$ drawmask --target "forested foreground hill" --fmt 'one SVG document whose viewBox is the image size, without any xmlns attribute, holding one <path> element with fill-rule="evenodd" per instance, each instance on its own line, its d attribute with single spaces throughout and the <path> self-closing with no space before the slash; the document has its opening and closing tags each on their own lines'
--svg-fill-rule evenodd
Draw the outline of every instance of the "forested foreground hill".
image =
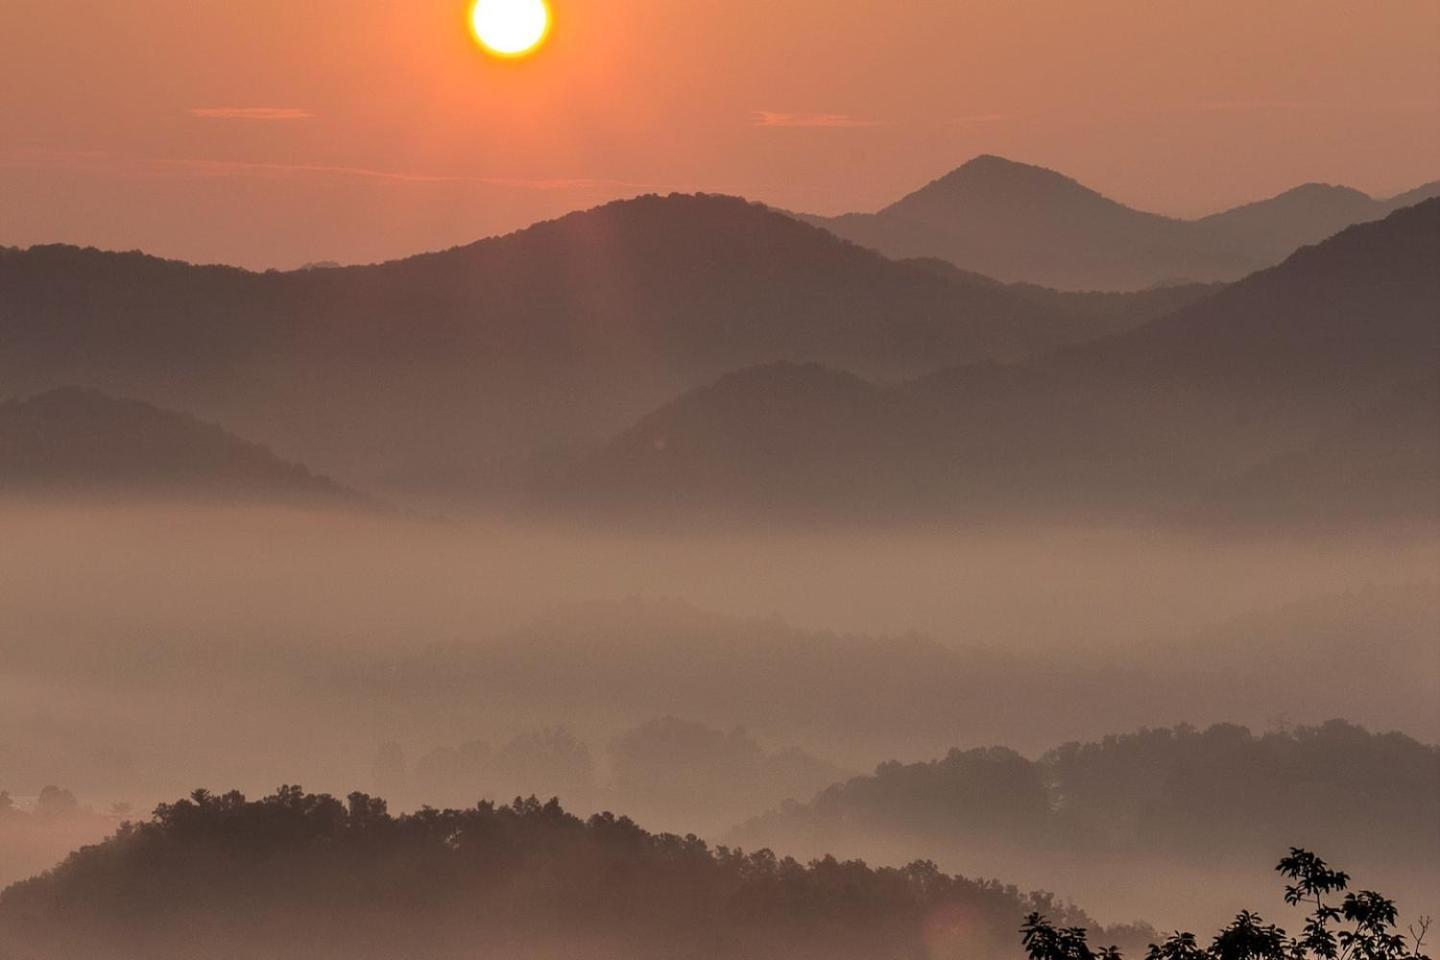
<svg viewBox="0 0 1440 960">
<path fill-rule="evenodd" d="M 77 852 L 52 872 L 10 888 L 0 896 L 0 952 L 32 960 L 85 956 L 101 960 L 162 960 L 199 957 L 333 958 L 464 957 L 614 960 L 701 958 L 708 960 L 948 960 L 1014 956 L 1014 933 L 1028 912 L 1039 911 L 1066 923 L 1087 924 L 1085 916 L 1044 894 L 944 874 L 927 862 L 887 870 L 827 858 L 804 864 L 763 851 L 751 854 L 709 846 L 693 836 L 653 835 L 627 819 L 605 814 L 582 821 L 550 801 L 390 816 L 384 802 L 358 793 L 343 801 L 288 786 L 261 801 L 203 793 L 158 808 L 152 821 L 125 826 L 112 840 Z M 1106 941 L 1143 945 L 1151 931 L 1129 928 L 1097 932 Z"/>
</svg>

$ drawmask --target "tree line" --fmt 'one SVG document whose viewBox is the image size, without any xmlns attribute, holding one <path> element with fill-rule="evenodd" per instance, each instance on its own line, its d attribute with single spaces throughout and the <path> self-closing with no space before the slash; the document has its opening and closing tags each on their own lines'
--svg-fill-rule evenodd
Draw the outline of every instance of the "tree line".
<svg viewBox="0 0 1440 960">
<path fill-rule="evenodd" d="M 1067 744 L 1033 761 L 1003 747 L 957 750 L 938 760 L 908 764 L 892 761 L 879 765 L 874 774 L 835 784 L 807 803 L 791 803 L 746 825 L 735 834 L 746 843 L 768 843 L 779 837 L 802 838 L 824 847 L 848 835 L 891 836 L 902 834 L 944 850 L 946 844 L 974 838 L 1020 850 L 1065 851 L 1083 855 L 1140 853 L 1165 855 L 1182 862 L 1244 861 L 1293 843 L 1325 841 L 1346 852 L 1363 850 L 1400 862 L 1430 864 L 1440 855 L 1440 825 L 1435 799 L 1440 793 L 1440 749 L 1397 733 L 1375 734 L 1338 719 L 1316 727 L 1289 728 L 1257 735 L 1241 725 L 1221 724 L 1202 730 L 1184 725 Z"/>
<path fill-rule="evenodd" d="M 947 875 L 927 861 L 892 869 L 826 857 L 805 864 L 770 853 L 711 846 L 694 836 L 650 833 L 628 818 L 607 813 L 583 819 L 536 799 L 393 816 L 383 800 L 357 792 L 344 800 L 289 785 L 262 799 L 204 792 L 158 807 L 150 820 L 127 824 L 105 843 L 77 851 L 51 872 L 13 886 L 0 895 L 0 943 L 33 960 L 85 955 L 117 960 L 243 955 L 275 957 L 455 957 L 728 958 L 856 958 L 1000 957 L 1011 953 L 1013 931 L 1024 915 L 1040 911 L 1074 925 L 1089 923 L 1082 913 L 1044 893 L 1024 892 L 1002 883 Z M 1140 943 L 1148 931 L 1112 930 L 1106 935 Z"/>
</svg>

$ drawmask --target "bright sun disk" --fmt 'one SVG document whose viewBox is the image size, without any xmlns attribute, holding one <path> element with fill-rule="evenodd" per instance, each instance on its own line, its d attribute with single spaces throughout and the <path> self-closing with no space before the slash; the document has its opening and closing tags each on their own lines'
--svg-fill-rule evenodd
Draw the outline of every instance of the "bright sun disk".
<svg viewBox="0 0 1440 960">
<path fill-rule="evenodd" d="M 551 26 L 551 13 L 546 0 L 476 0 L 471 12 L 471 26 L 479 42 L 491 53 L 504 57 L 519 57 L 531 52 L 543 42 Z"/>
</svg>

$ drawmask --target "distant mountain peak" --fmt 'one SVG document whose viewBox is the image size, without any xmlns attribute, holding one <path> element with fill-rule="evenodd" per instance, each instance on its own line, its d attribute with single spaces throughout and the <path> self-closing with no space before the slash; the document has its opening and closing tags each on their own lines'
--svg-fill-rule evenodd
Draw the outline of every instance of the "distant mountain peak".
<svg viewBox="0 0 1440 960">
<path fill-rule="evenodd" d="M 1370 196 L 1359 190 L 1348 186 L 1317 181 L 1311 181 L 1299 185 L 1280 194 L 1279 197 L 1314 196 L 1342 197 L 1367 201 L 1373 200 Z"/>
<path fill-rule="evenodd" d="M 1279 262 L 1303 245 L 1316 243 L 1354 224 L 1372 220 L 1440 193 L 1440 183 L 1428 184 L 1383 201 L 1350 187 L 1322 182 L 1307 182 L 1277 195 L 1197 219 L 1182 219 L 1133 208 L 1057 171 L 992 154 L 982 154 L 877 212 L 803 218 L 851 241 L 897 259 L 937 259 L 1004 282 L 1023 282 L 1073 291 L 1140 290 L 1183 282 L 1232 281 Z"/>
<path fill-rule="evenodd" d="M 1011 242 L 1025 246 L 1051 243 L 1058 237 L 1094 229 L 1108 232 L 1117 229 L 1150 230 L 1170 222 L 1164 217 L 1140 212 L 1111 199 L 1069 177 L 1047 168 L 987 154 L 977 157 L 881 211 L 875 216 L 928 226 L 955 236 L 976 230 L 985 232 L 985 239 L 969 238 L 982 246 L 1009 233 Z M 903 251 L 907 256 L 924 251 Z M 981 273 L 996 273 L 988 269 L 977 269 Z"/>
<path fill-rule="evenodd" d="M 1002 177 L 1023 178 L 1039 182 L 1048 182 L 1070 184 L 1081 186 L 1077 181 L 1049 168 L 1003 157 L 993 154 L 981 154 L 963 164 L 940 181 L 944 181 L 953 178 Z"/>
<path fill-rule="evenodd" d="M 483 238 L 449 250 L 422 254 L 392 263 L 410 263 L 441 257 L 482 253 L 506 243 L 542 243 L 560 239 L 569 243 L 581 238 L 598 242 L 603 238 L 610 242 L 622 235 L 636 240 L 653 239 L 663 248 L 681 234 L 691 230 L 696 237 L 783 238 L 792 241 L 801 236 L 833 247 L 838 239 L 833 234 L 759 202 L 728 194 L 674 192 L 667 194 L 652 193 L 612 201 L 538 222 L 508 234 Z M 874 252 L 866 250 L 863 255 L 875 256 Z"/>
<path fill-rule="evenodd" d="M 1073 179 L 1048 168 L 1016 161 L 991 154 L 981 154 L 897 202 L 889 209 L 896 210 L 922 203 L 934 202 L 943 197 L 964 196 L 968 199 L 979 199 L 985 196 L 1012 198 L 1028 195 L 1040 198 L 1052 198 L 1068 194 L 1099 199 L 1100 195 Z"/>
<path fill-rule="evenodd" d="M 1440 196 L 1440 180 L 1435 180 L 1421 185 L 1413 189 L 1389 198 L 1385 203 L 1387 209 L 1394 210 L 1413 205 Z"/>
<path fill-rule="evenodd" d="M 1202 219 L 1200 223 L 1234 221 L 1238 218 L 1259 216 L 1275 220 L 1281 228 L 1290 225 L 1295 217 L 1306 215 L 1336 218 L 1317 228 L 1327 236 L 1374 212 L 1375 200 L 1361 191 L 1351 187 L 1321 182 L 1306 182 L 1267 199 L 1252 202 Z"/>
</svg>

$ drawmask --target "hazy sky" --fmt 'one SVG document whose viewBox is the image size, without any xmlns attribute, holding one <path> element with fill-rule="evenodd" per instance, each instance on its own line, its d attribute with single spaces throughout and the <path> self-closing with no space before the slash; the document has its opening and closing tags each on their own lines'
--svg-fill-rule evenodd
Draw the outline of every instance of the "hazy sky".
<svg viewBox="0 0 1440 960">
<path fill-rule="evenodd" d="M 541 54 L 518 63 L 482 56 L 465 29 L 466 0 L 0 0 L 0 244 L 67 241 L 253 266 L 292 266 L 308 260 L 366 261 L 464 242 L 618 196 L 669 189 L 726 191 L 816 213 L 875 208 L 982 152 L 1054 167 L 1128 203 L 1173 214 L 1201 213 L 1318 179 L 1388 195 L 1440 175 L 1440 0 L 554 0 L 557 29 Z"/>
</svg>

